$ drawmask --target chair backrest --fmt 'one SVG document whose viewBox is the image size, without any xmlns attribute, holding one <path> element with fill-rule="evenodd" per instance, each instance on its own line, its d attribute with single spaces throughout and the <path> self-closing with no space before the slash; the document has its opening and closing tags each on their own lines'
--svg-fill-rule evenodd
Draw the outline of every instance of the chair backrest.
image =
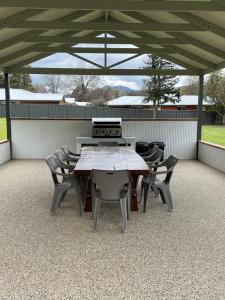
<svg viewBox="0 0 225 300">
<path fill-rule="evenodd" d="M 109 147 L 114 146 L 112 147 L 117 146 L 118 146 L 118 143 L 116 141 L 114 142 L 100 141 L 98 144 L 99 147 Z"/>
<path fill-rule="evenodd" d="M 154 145 L 153 147 L 148 150 L 148 151 L 144 153 L 140 153 L 139 155 L 141 155 L 143 157 L 152 155 L 156 153 L 159 148 L 157 145 Z"/>
<path fill-rule="evenodd" d="M 69 163 L 66 156 L 65 157 L 65 153 L 61 150 L 57 150 L 55 153 L 55 154 L 57 158 L 60 162 L 65 163 L 65 161 L 68 165 Z"/>
<path fill-rule="evenodd" d="M 71 154 L 70 153 L 69 149 L 65 146 L 67 145 L 64 145 L 61 147 L 63 152 L 67 155 Z"/>
<path fill-rule="evenodd" d="M 178 161 L 178 158 L 172 155 L 170 155 L 167 159 L 160 164 L 160 167 L 166 167 L 167 171 L 168 171 L 164 180 L 164 182 L 169 183 L 171 179 L 173 172 L 174 168 Z"/>
<path fill-rule="evenodd" d="M 58 160 L 58 159 L 51 155 L 47 157 L 46 162 L 48 165 L 50 169 L 54 183 L 57 184 L 60 182 L 58 181 L 56 173 L 58 168 L 60 168 L 60 164 Z"/>
<path fill-rule="evenodd" d="M 128 170 L 114 170 L 110 171 L 102 170 L 94 170 L 93 168 L 92 173 L 92 183 L 96 185 L 99 189 L 101 194 L 102 199 L 107 200 L 118 200 L 120 197 L 120 193 L 124 186 L 129 184 L 130 179 L 129 172 Z"/>
<path fill-rule="evenodd" d="M 147 161 L 148 162 L 152 163 L 151 162 L 157 163 L 160 162 L 160 161 L 164 154 L 164 151 L 158 148 L 155 153 L 152 154 Z"/>
</svg>

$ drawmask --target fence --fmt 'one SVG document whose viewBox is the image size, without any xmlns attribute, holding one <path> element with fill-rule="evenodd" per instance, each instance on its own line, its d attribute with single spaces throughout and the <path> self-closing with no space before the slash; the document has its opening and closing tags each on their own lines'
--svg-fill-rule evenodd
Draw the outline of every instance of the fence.
<svg viewBox="0 0 225 300">
<path fill-rule="evenodd" d="M 28 118 L 33 119 L 37 118 L 54 119 L 88 119 L 94 117 L 120 117 L 124 119 L 153 119 L 153 111 L 151 110 L 134 109 L 102 107 L 85 107 L 64 105 L 46 104 L 11 104 L 11 118 Z M 156 119 L 187 119 L 197 118 L 197 111 L 170 111 L 158 110 L 155 115 Z M 203 124 L 212 124 L 212 117 L 206 112 L 202 112 L 203 120 Z M 5 117 L 5 105 L 0 103 L 0 117 Z"/>
</svg>

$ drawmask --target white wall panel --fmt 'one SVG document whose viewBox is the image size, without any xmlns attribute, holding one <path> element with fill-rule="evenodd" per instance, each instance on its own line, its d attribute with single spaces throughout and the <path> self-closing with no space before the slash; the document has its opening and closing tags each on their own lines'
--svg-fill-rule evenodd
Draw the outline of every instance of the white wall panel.
<svg viewBox="0 0 225 300">
<path fill-rule="evenodd" d="M 224 172 L 225 174 L 225 149 L 221 147 L 221 148 L 213 146 L 210 145 L 205 143 L 199 142 L 199 160 L 208 165 L 215 168 L 220 171 Z"/>
<path fill-rule="evenodd" d="M 76 136 L 91 136 L 91 121 L 65 120 L 12 120 L 12 136 L 13 158 L 18 159 L 34 159 L 45 158 L 51 153 L 64 144 L 68 145 L 72 150 L 76 151 Z M 181 159 L 194 159 L 196 154 L 197 121 L 123 121 L 123 136 L 135 136 L 137 141 L 164 141 L 166 144 L 166 156 L 172 153 L 179 157 Z"/>
<path fill-rule="evenodd" d="M 0 144 L 0 165 L 8 161 L 9 159 L 10 161 L 10 144 L 11 143 L 8 142 Z"/>
</svg>

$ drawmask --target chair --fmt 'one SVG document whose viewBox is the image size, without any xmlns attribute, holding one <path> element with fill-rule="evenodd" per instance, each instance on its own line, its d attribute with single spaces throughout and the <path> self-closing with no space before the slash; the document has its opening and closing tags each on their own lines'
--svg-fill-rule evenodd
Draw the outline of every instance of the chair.
<svg viewBox="0 0 225 300">
<path fill-rule="evenodd" d="M 65 164 L 72 166 L 73 168 L 74 169 L 76 165 L 76 161 L 75 163 L 74 160 L 67 156 L 65 154 L 62 150 L 57 150 L 55 153 L 55 155 L 62 165 L 63 164 L 67 163 Z M 80 181 L 82 190 L 82 196 L 83 204 L 85 203 L 86 195 L 88 184 L 88 176 L 79 176 Z M 63 172 L 64 172 L 63 168 L 62 171 Z"/>
<path fill-rule="evenodd" d="M 146 206 L 149 187 L 152 186 L 159 191 L 162 200 L 167 206 L 169 211 L 172 211 L 173 207 L 172 199 L 169 185 L 173 172 L 174 168 L 178 161 L 178 160 L 179 159 L 172 155 L 170 155 L 168 159 L 165 160 L 159 164 L 155 165 L 156 166 L 152 165 L 153 170 L 151 174 L 151 176 L 143 178 L 142 185 L 144 189 L 144 203 L 143 212 L 147 211 L 146 210 Z M 161 181 L 156 179 L 156 175 L 166 174 L 165 179 Z M 163 167 L 167 169 L 163 171 L 158 171 L 159 168 L 163 168 Z"/>
<path fill-rule="evenodd" d="M 76 163 L 74 160 L 75 159 L 72 159 L 68 156 L 66 156 L 64 151 L 58 149 L 55 153 L 55 155 L 60 162 L 61 163 L 65 163 L 69 165 L 73 165 L 71 166 L 75 167 Z"/>
<path fill-rule="evenodd" d="M 66 195 L 67 191 L 74 187 L 78 190 L 79 197 L 80 213 L 80 217 L 82 214 L 83 206 L 82 197 L 80 197 L 81 192 L 80 189 L 80 182 L 79 178 L 74 176 L 72 172 L 74 168 L 73 166 L 68 165 L 60 163 L 60 161 L 56 158 L 54 156 L 50 155 L 46 160 L 47 163 L 50 169 L 55 187 L 53 199 L 51 207 L 51 213 L 54 214 L 56 213 L 57 207 L 59 207 L 61 202 L 62 202 Z M 61 176 L 62 180 L 61 182 L 59 181 L 57 176 Z M 62 172 L 63 168 L 64 172 Z M 68 171 L 66 174 L 66 170 Z M 61 170 L 61 173 L 60 171 L 57 170 Z"/>
<path fill-rule="evenodd" d="M 114 142 L 100 141 L 98 144 L 99 147 L 113 147 L 118 146 L 118 142 L 114 141 L 116 142 Z"/>
<path fill-rule="evenodd" d="M 130 178 L 129 171 L 127 170 L 108 171 L 102 170 L 92 170 L 92 187 L 94 190 L 93 194 L 95 199 L 94 204 L 94 231 L 96 230 L 98 217 L 100 209 L 101 203 L 104 202 L 110 203 L 115 202 L 120 202 L 122 214 L 123 219 L 122 232 L 125 232 L 127 227 L 127 221 L 129 217 L 129 206 L 128 202 L 130 201 L 129 193 L 130 187 Z"/>
<path fill-rule="evenodd" d="M 156 152 L 158 152 L 156 151 L 160 148 L 156 145 L 154 145 L 154 146 L 147 151 L 147 152 L 142 153 L 138 154 L 143 157 L 144 160 L 145 158 L 150 156 Z"/>
<path fill-rule="evenodd" d="M 147 159 L 146 163 L 151 170 L 153 166 L 154 167 L 154 171 L 158 170 L 157 169 L 157 165 L 161 160 L 164 154 L 164 151 L 163 151 L 156 146 L 159 149 L 156 149 L 156 153 L 155 151 L 151 156 L 148 156 L 148 161 Z M 154 182 L 151 174 L 151 176 L 147 175 L 149 176 L 144 176 L 142 179 L 141 186 L 140 197 L 138 203 L 141 203 L 142 199 L 142 195 L 144 190 L 144 193 L 149 193 L 147 192 L 149 191 L 144 188 L 147 183 L 147 182 L 151 183 L 151 188 L 154 192 L 157 197 L 158 195 L 158 193 L 156 189 L 155 190 Z M 148 178 L 151 177 L 150 179 Z"/>
<path fill-rule="evenodd" d="M 77 162 L 79 160 L 80 156 L 80 154 L 73 153 L 73 152 L 68 149 L 64 144 L 61 148 L 62 148 L 62 150 L 67 158 L 71 160 L 69 161 Z"/>
</svg>

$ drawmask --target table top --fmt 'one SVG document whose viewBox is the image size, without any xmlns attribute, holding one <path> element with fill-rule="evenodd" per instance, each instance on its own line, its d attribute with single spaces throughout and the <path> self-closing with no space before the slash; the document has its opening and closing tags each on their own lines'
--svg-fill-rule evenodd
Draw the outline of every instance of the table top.
<svg viewBox="0 0 225 300">
<path fill-rule="evenodd" d="M 76 175 L 89 174 L 93 169 L 108 170 L 117 170 L 128 169 L 131 174 L 140 175 L 145 175 L 149 174 L 149 169 L 146 163 L 141 156 L 140 156 L 130 147 L 120 147 L 114 146 L 116 147 L 83 147 L 81 152 L 81 156 L 75 167 L 74 172 Z"/>
</svg>

